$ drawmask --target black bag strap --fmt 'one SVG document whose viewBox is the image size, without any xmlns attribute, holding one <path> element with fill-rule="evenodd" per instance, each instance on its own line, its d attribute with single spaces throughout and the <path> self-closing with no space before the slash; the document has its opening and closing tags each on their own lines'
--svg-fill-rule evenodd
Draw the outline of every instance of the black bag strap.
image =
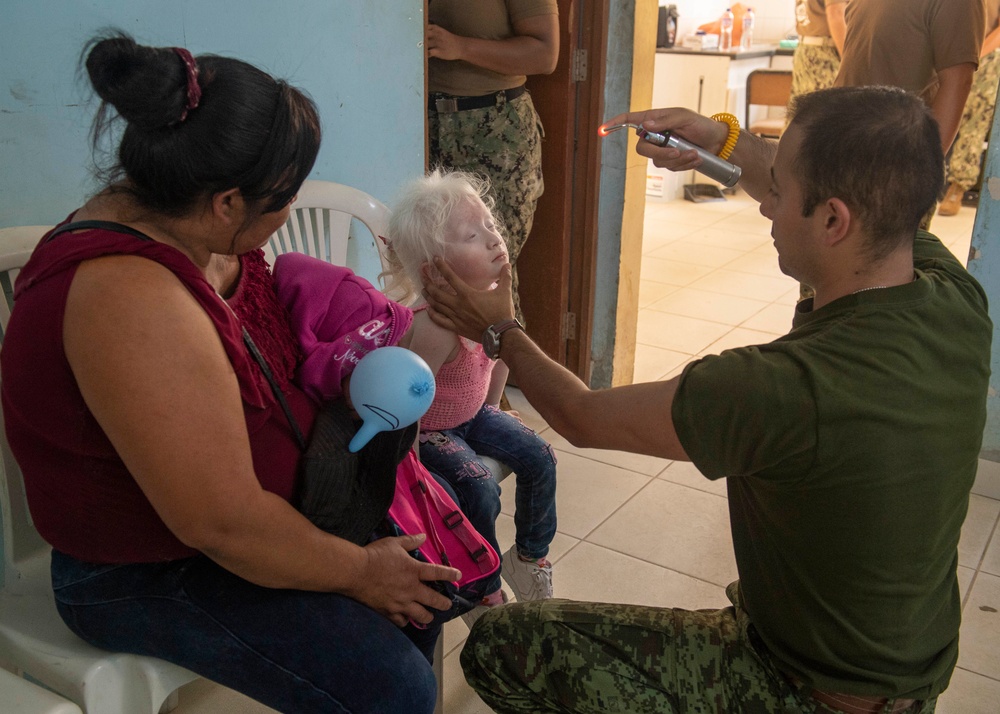
<svg viewBox="0 0 1000 714">
<path fill-rule="evenodd" d="M 247 329 L 243 326 L 242 331 L 243 340 L 248 350 L 260 367 L 264 375 L 268 381 L 275 396 L 286 416 L 301 451 L 305 452 L 308 447 L 303 434 L 268 364 L 252 339 Z"/>
<path fill-rule="evenodd" d="M 99 229 L 128 234 L 141 240 L 148 241 L 154 241 L 151 237 L 142 232 L 120 223 L 110 221 L 94 220 L 84 220 L 67 223 L 55 229 L 46 240 L 46 242 L 50 241 L 57 236 L 64 233 L 78 230 L 91 229 Z"/>
<path fill-rule="evenodd" d="M 306 452 L 307 444 L 302 432 L 268 364 L 244 326 L 242 330 L 242 338 L 248 350 L 261 369 L 287 418 L 299 447 L 301 451 Z M 110 221 L 94 220 L 83 220 L 65 224 L 54 230 L 47 239 L 46 243 L 61 234 L 78 230 L 91 229 L 99 229 L 128 234 L 145 241 L 153 241 L 149 236 L 142 232 L 120 223 Z"/>
</svg>

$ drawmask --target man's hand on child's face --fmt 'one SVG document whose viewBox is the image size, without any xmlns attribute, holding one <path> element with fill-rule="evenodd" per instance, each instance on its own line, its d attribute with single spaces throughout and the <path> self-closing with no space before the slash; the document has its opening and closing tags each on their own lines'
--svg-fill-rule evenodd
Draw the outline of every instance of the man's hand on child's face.
<svg viewBox="0 0 1000 714">
<path fill-rule="evenodd" d="M 424 285 L 432 284 L 453 295 L 457 294 L 455 290 L 444 277 L 434 264 L 428 263 L 424 263 L 421 267 L 421 274 Z"/>
<path fill-rule="evenodd" d="M 455 274 L 445 260 L 435 258 L 435 267 L 451 289 L 443 289 L 425 273 L 424 294 L 429 306 L 428 314 L 435 323 L 469 339 L 479 341 L 488 326 L 513 318 L 511 266 L 507 263 L 503 266 L 496 290 L 475 290 Z"/>
</svg>

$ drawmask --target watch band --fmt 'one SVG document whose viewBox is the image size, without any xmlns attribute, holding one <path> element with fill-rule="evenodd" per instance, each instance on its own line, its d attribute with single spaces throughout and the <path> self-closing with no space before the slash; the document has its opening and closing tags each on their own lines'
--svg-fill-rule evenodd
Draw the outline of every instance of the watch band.
<svg viewBox="0 0 1000 714">
<path fill-rule="evenodd" d="M 523 325 L 516 319 L 510 319 L 491 325 L 484 330 L 481 341 L 485 354 L 491 359 L 498 359 L 500 350 L 500 339 L 503 333 L 515 328 L 523 330 Z"/>
<path fill-rule="evenodd" d="M 492 330 L 498 338 L 505 332 L 514 328 L 524 329 L 520 322 L 515 318 L 513 318 L 508 320 L 492 325 L 487 329 L 492 329 Z"/>
</svg>

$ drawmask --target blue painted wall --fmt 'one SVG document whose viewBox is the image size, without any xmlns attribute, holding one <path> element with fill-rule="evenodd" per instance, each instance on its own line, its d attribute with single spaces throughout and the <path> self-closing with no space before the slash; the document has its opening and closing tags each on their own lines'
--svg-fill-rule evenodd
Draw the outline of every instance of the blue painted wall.
<svg viewBox="0 0 1000 714">
<path fill-rule="evenodd" d="M 423 0 L 16 0 L 5 0 L 0 21 L 0 226 L 52 224 L 62 219 L 98 187 L 90 177 L 89 127 L 97 105 L 86 80 L 76 76 L 81 47 L 97 30 L 112 26 L 125 30 L 146 44 L 187 46 L 194 54 L 209 52 L 241 58 L 308 91 L 319 107 L 325 139 L 311 178 L 347 183 L 390 203 L 402 182 L 423 172 L 424 162 L 423 97 Z M 377 258 L 364 261 L 359 271 L 371 280 L 378 272 Z"/>
<path fill-rule="evenodd" d="M 987 421 L 980 455 L 983 459 L 1000 462 L 1000 328 L 1000 251 L 1000 112 L 995 112 L 983 175 L 982 188 L 972 237 L 968 267 L 971 274 L 977 278 L 987 293 L 990 303 L 990 314 L 994 324 L 992 345 L 990 386 L 987 402 Z"/>
</svg>

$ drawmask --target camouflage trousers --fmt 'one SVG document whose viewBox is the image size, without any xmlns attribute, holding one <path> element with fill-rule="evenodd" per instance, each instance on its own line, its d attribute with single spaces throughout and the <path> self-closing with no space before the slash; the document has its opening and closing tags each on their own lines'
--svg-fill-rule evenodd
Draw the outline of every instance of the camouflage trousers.
<svg viewBox="0 0 1000 714">
<path fill-rule="evenodd" d="M 793 70 L 791 92 L 791 98 L 818 90 L 832 87 L 840 66 L 840 58 L 835 46 L 811 45 L 800 44 L 795 50 L 793 57 Z"/>
<path fill-rule="evenodd" d="M 495 106 L 441 114 L 433 109 L 428 112 L 429 167 L 460 170 L 486 177 L 490 181 L 495 202 L 495 217 L 501 226 L 506 240 L 512 267 L 515 309 L 518 317 L 523 322 L 518 296 L 516 262 L 530 232 L 538 199 L 543 192 L 541 153 L 542 126 L 529 94 L 525 93 L 509 102 L 501 98 Z"/>
<path fill-rule="evenodd" d="M 488 611 L 475 625 L 460 656 L 467 680 L 489 706 L 501 714 L 556 712 L 563 714 L 723 714 L 826 713 L 838 711 L 817 703 L 806 693 L 798 690 L 776 669 L 744 610 L 740 607 L 738 582 L 726 589 L 733 606 L 718 610 L 690 610 L 552 600 L 505 606 Z M 935 699 L 912 704 L 906 711 L 912 714 L 930 714 L 935 709 Z"/>
<path fill-rule="evenodd" d="M 979 69 L 976 71 L 956 138 L 953 144 L 948 165 L 948 182 L 956 184 L 967 190 L 975 185 L 980 173 L 980 158 L 984 141 L 988 136 L 992 126 L 994 110 L 1000 76 L 1000 48 L 981 59 Z"/>
</svg>

